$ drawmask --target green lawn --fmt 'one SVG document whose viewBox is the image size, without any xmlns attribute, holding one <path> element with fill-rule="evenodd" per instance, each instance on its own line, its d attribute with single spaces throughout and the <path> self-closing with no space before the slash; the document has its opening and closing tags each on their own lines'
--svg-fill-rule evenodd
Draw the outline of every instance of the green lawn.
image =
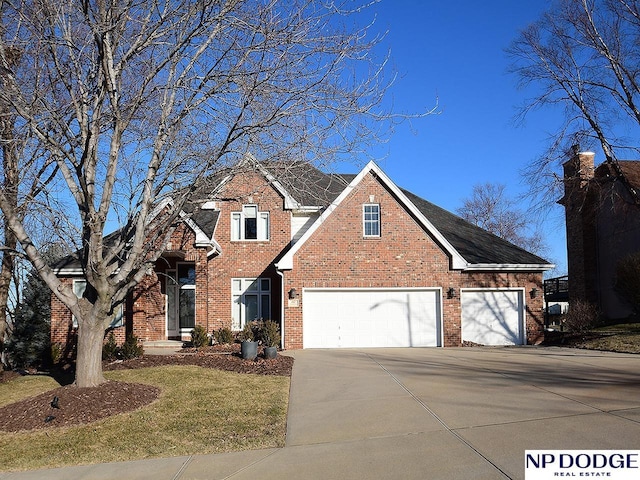
<svg viewBox="0 0 640 480">
<path fill-rule="evenodd" d="M 189 455 L 284 446 L 290 377 L 263 375 L 240 374 L 192 366 L 168 366 L 142 369 L 105 372 L 107 379 L 126 382 L 150 384 L 159 387 L 162 392 L 157 401 L 139 410 L 119 415 L 83 426 L 22 433 L 1 433 L 0 443 L 1 470 L 22 470 L 130 460 L 166 456 Z M 59 387 L 50 377 L 25 377 L 0 385 L 0 406 Z"/>
</svg>

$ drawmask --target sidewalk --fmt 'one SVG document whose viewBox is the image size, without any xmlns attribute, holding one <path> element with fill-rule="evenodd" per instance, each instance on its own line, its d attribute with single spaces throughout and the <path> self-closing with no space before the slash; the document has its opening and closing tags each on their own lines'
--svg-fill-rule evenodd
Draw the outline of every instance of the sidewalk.
<svg viewBox="0 0 640 480">
<path fill-rule="evenodd" d="M 61 479 L 176 480 L 199 479 L 352 479 L 373 478 L 406 479 L 478 479 L 523 478 L 525 449 L 640 449 L 640 356 L 557 348 L 510 348 L 311 350 L 290 352 L 296 359 L 292 379 L 286 444 L 285 448 L 127 462 L 18 473 L 0 473 L 0 480 Z"/>
</svg>

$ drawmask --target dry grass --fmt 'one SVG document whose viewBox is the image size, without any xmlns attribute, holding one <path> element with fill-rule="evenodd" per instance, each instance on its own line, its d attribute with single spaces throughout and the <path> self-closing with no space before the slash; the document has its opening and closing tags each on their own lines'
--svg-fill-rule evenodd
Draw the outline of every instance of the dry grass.
<svg viewBox="0 0 640 480">
<path fill-rule="evenodd" d="M 161 388 L 162 392 L 157 401 L 139 410 L 82 426 L 34 432 L 2 433 L 0 440 L 0 456 L 3 470 L 22 470 L 140 459 L 153 457 L 189 455 L 283 446 L 286 429 L 289 383 L 289 377 L 240 374 L 192 366 L 169 366 L 142 369 L 105 372 L 110 380 L 150 384 Z M 19 384 L 12 382 L 0 386 L 0 404 L 5 404 L 49 390 L 57 386 L 38 377 L 24 377 Z"/>
<path fill-rule="evenodd" d="M 572 344 L 576 347 L 597 350 L 609 351 L 623 353 L 640 353 L 640 323 L 634 323 L 632 324 L 621 324 L 606 326 L 593 330 L 590 335 L 583 339 L 577 340 Z"/>
<path fill-rule="evenodd" d="M 60 386 L 53 378 L 45 375 L 30 376 L 32 375 L 17 378 L 7 383 L 0 383 L 0 407 L 26 398 L 38 395 L 45 392 L 56 388 Z"/>
</svg>

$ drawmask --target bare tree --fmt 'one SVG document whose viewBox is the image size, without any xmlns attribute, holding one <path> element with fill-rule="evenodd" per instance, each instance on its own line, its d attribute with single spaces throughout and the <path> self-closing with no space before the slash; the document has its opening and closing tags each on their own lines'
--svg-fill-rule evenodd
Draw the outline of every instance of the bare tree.
<svg viewBox="0 0 640 480">
<path fill-rule="evenodd" d="M 531 221 L 531 216 L 517 208 L 515 201 L 506 196 L 504 185 L 499 184 L 486 183 L 474 186 L 472 196 L 464 200 L 463 206 L 457 209 L 457 213 L 466 220 L 530 252 L 541 255 L 546 252 L 547 246 L 539 229 L 535 228 L 531 231 L 532 224 L 536 228 L 535 223 Z"/>
<path fill-rule="evenodd" d="M 550 106 L 563 108 L 564 122 L 552 137 L 549 149 L 543 157 L 528 168 L 526 174 L 534 193 L 544 194 L 547 199 L 558 200 L 561 188 L 559 164 L 567 159 L 567 153 L 572 145 L 580 145 L 584 148 L 601 149 L 606 160 L 615 165 L 621 155 L 637 155 L 640 147 L 637 141 L 640 130 L 640 71 L 637 67 L 640 59 L 640 2 L 633 0 L 556 0 L 551 9 L 536 22 L 523 31 L 508 50 L 513 60 L 512 70 L 518 75 L 522 86 L 531 86 L 539 89 L 534 97 L 528 101 L 522 112 L 524 116 L 533 109 Z"/>
<path fill-rule="evenodd" d="M 391 118 L 379 105 L 391 80 L 384 76 L 386 57 L 375 63 L 371 55 L 380 38 L 369 38 L 366 28 L 347 28 L 347 20 L 362 10 L 349 2 L 209 0 L 134 1 L 76 0 L 6 0 L 1 21 L 0 58 L 5 58 L 10 48 L 18 48 L 23 53 L 18 66 L 5 70 L 6 87 L 0 91 L 0 100 L 10 106 L 16 118 L 17 133 L 28 141 L 20 158 L 19 205 L 28 199 L 50 209 L 53 201 L 59 215 L 43 215 L 40 224 L 67 223 L 78 228 L 79 256 L 88 285 L 83 297 L 78 299 L 47 264 L 37 242 L 5 192 L 0 192 L 0 207 L 29 260 L 55 295 L 71 310 L 79 322 L 76 385 L 82 387 L 102 384 L 101 347 L 107 320 L 154 263 L 175 228 L 182 207 L 208 174 L 234 163 L 248 151 L 266 160 L 305 160 L 321 162 L 362 153 L 367 141 L 376 141 L 382 125 Z M 119 227 L 105 244 L 105 227 L 114 225 Z"/>
<path fill-rule="evenodd" d="M 17 211 L 18 201 L 17 193 L 18 177 L 18 153 L 14 131 L 16 118 L 10 106 L 0 98 L 0 154 L 2 158 L 2 187 L 8 203 Z M 8 226 L 6 222 L 2 222 L 2 242 L 0 248 L 1 261 L 0 266 L 0 367 L 5 365 L 5 342 L 8 335 L 8 307 L 10 292 L 15 270 L 15 256 L 17 245 L 17 240 L 13 232 Z M 20 52 L 15 49 L 7 49 L 0 59 L 0 88 L 7 88 L 5 80 L 8 76 L 8 72 L 17 64 Z M 4 7 L 0 3 L 0 8 Z"/>
</svg>

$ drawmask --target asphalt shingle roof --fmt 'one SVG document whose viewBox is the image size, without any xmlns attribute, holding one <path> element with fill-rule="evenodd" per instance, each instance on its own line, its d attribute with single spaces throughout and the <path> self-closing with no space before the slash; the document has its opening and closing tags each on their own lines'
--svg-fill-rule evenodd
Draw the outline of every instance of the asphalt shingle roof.
<svg viewBox="0 0 640 480">
<path fill-rule="evenodd" d="M 406 190 L 401 191 L 446 239 L 469 264 L 517 265 L 545 265 L 549 262 L 474 225 L 446 210 Z M 326 207 L 331 204 L 356 176 L 355 174 L 325 174 L 307 162 L 267 162 L 262 165 L 301 206 L 312 207 Z M 194 194 L 184 210 L 191 215 L 191 219 L 208 237 L 212 239 L 219 217 L 219 210 L 201 209 L 200 206 L 209 199 L 217 187 L 231 172 L 227 170 L 207 178 L 200 189 Z M 79 267 L 73 255 L 59 261 L 56 267 L 68 268 Z"/>
<path fill-rule="evenodd" d="M 548 264 L 549 262 L 477 226 L 472 224 L 444 209 L 410 192 L 402 190 L 407 197 L 447 240 L 470 264 L 526 264 L 531 265 Z"/>
</svg>

